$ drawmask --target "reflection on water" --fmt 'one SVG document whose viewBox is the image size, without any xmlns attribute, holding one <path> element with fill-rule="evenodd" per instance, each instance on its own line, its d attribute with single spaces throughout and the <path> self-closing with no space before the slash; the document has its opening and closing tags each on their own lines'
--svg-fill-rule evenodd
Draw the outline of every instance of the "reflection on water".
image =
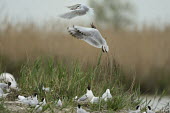
<svg viewBox="0 0 170 113">
<path fill-rule="evenodd" d="M 154 111 L 158 111 L 167 106 L 168 104 L 169 102 L 170 104 L 170 96 L 162 96 L 164 97 L 156 96 L 157 97 L 153 96 L 143 96 L 141 97 L 143 100 L 144 105 L 150 105 Z M 168 107 L 170 107 L 169 105 Z"/>
</svg>

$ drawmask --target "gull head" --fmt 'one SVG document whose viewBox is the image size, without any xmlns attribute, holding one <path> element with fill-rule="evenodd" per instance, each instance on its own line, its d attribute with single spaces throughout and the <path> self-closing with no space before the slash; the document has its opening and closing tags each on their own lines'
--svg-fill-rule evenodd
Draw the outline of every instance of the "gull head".
<svg viewBox="0 0 170 113">
<path fill-rule="evenodd" d="M 147 111 L 150 111 L 151 110 L 151 106 L 147 106 Z"/>
<path fill-rule="evenodd" d="M 34 94 L 33 96 L 37 98 L 37 95 L 39 94 L 35 93 Z"/>
<path fill-rule="evenodd" d="M 136 110 L 140 110 L 140 106 L 138 106 L 140 105 L 136 106 Z"/>
<path fill-rule="evenodd" d="M 104 52 L 108 52 L 109 51 L 109 47 L 107 45 L 103 45 L 102 48 L 103 53 Z"/>
<path fill-rule="evenodd" d="M 87 90 L 91 90 L 90 84 L 89 86 L 88 84 Z"/>
<path fill-rule="evenodd" d="M 43 99 L 40 101 L 45 102 L 45 98 L 41 98 Z"/>
<path fill-rule="evenodd" d="M 8 82 L 8 87 L 12 86 L 11 85 L 11 82 Z"/>
<path fill-rule="evenodd" d="M 79 110 L 81 107 L 81 105 L 79 103 L 78 106 Z"/>
</svg>

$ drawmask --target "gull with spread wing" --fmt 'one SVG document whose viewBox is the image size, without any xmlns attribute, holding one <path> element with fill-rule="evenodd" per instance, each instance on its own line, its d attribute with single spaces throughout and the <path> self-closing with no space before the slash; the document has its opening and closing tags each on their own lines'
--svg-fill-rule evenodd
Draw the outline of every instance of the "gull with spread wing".
<svg viewBox="0 0 170 113">
<path fill-rule="evenodd" d="M 74 37 L 78 39 L 83 40 L 89 44 L 97 48 L 102 48 L 103 53 L 104 52 L 108 52 L 109 50 L 109 48 L 106 41 L 102 36 L 100 33 L 92 23 L 91 26 L 92 28 L 83 27 L 77 26 L 69 27 L 67 28 L 69 33 Z"/>
<path fill-rule="evenodd" d="M 70 12 L 60 15 L 61 18 L 70 19 L 71 19 L 77 16 L 81 16 L 86 15 L 89 11 L 89 13 L 93 14 L 93 9 L 85 5 L 81 4 L 77 4 L 75 5 L 66 7 L 69 8 L 71 11 Z"/>
</svg>

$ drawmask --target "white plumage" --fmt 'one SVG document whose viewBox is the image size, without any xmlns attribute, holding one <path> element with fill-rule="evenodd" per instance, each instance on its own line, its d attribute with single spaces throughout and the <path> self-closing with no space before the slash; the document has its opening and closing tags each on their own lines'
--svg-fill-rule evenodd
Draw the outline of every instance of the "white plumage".
<svg viewBox="0 0 170 113">
<path fill-rule="evenodd" d="M 87 110 L 82 109 L 81 105 L 78 105 L 77 109 L 77 113 L 90 113 L 86 111 Z"/>
<path fill-rule="evenodd" d="M 82 101 L 91 101 L 94 96 L 92 91 L 89 85 L 87 88 L 86 94 L 79 98 L 78 100 L 79 102 Z"/>
<path fill-rule="evenodd" d="M 17 81 L 16 83 L 14 76 L 12 74 L 8 73 L 2 73 L 0 76 L 0 81 L 9 82 L 11 82 L 10 88 L 14 89 L 18 89 L 17 85 Z"/>
<path fill-rule="evenodd" d="M 0 87 L 0 98 L 4 98 L 10 93 L 6 93 L 6 95 Z"/>
<path fill-rule="evenodd" d="M 40 101 L 38 105 L 36 105 L 35 110 L 37 112 L 41 112 L 43 108 L 43 106 L 47 105 L 46 104 L 46 102 L 45 98 L 43 98 L 41 103 Z"/>
<path fill-rule="evenodd" d="M 57 105 L 58 107 L 62 107 L 62 101 L 59 99 L 57 103 Z"/>
<path fill-rule="evenodd" d="M 107 89 L 105 93 L 102 95 L 102 100 L 103 98 L 106 102 L 107 100 L 112 98 L 112 96 L 110 92 L 110 89 Z"/>
<path fill-rule="evenodd" d="M 154 110 L 153 112 L 150 106 L 147 106 L 147 110 L 146 113 L 155 113 Z"/>
<path fill-rule="evenodd" d="M 140 113 L 141 111 L 140 106 L 138 106 L 137 105 L 136 110 L 132 111 L 134 110 L 131 110 L 127 113 Z"/>
<path fill-rule="evenodd" d="M 101 98 L 97 97 L 94 96 L 91 100 L 90 102 L 93 104 L 94 103 L 98 103 L 100 99 Z"/>
<path fill-rule="evenodd" d="M 81 4 L 75 4 L 77 5 L 69 6 L 68 7 L 71 11 L 67 13 L 60 15 L 61 18 L 70 19 L 71 19 L 77 16 L 82 16 L 87 14 L 88 12 L 93 14 L 94 10 L 93 12 L 93 9 L 88 7 L 88 6 Z"/>
<path fill-rule="evenodd" d="M 104 52 L 108 52 L 109 50 L 109 48 L 106 41 L 102 36 L 99 31 L 95 28 L 89 28 L 77 26 L 72 26 L 74 27 L 69 27 L 67 28 L 69 33 L 76 38 L 79 39 L 83 40 L 89 44 L 97 48 L 102 48 L 103 53 Z M 94 26 L 93 23 L 92 25 Z"/>
</svg>

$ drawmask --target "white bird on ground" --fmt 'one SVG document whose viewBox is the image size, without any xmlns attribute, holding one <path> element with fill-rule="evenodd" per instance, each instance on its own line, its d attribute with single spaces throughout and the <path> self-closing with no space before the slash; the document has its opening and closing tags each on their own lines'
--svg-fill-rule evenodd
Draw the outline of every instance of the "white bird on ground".
<svg viewBox="0 0 170 113">
<path fill-rule="evenodd" d="M 89 87 L 88 85 L 86 94 L 79 98 L 78 101 L 78 102 L 83 101 L 91 101 L 94 96 L 90 86 Z"/>
<path fill-rule="evenodd" d="M 77 26 L 69 27 L 67 28 L 69 33 L 74 37 L 78 39 L 83 40 L 89 44 L 97 48 L 102 48 L 103 53 L 104 52 L 108 52 L 109 50 L 109 48 L 106 41 L 102 36 L 100 33 L 93 24 L 92 22 L 91 26 L 92 28 L 83 27 Z"/>
<path fill-rule="evenodd" d="M 154 113 L 156 112 L 152 111 L 151 106 L 147 106 L 147 108 L 146 113 Z"/>
<path fill-rule="evenodd" d="M 98 103 L 100 99 L 101 98 L 97 97 L 94 96 L 90 102 L 93 104 L 94 103 Z"/>
<path fill-rule="evenodd" d="M 70 12 L 60 15 L 61 18 L 70 19 L 74 18 L 74 17 L 86 15 L 87 13 L 92 14 L 94 14 L 94 10 L 91 8 L 85 5 L 81 4 L 77 4 L 75 5 L 66 7 L 69 8 L 71 11 Z"/>
<path fill-rule="evenodd" d="M 102 95 L 102 100 L 103 98 L 106 102 L 107 100 L 112 98 L 112 96 L 110 92 L 110 89 L 107 89 L 105 93 Z"/>
<path fill-rule="evenodd" d="M 11 85 L 11 82 L 6 83 L 8 84 L 4 83 L 0 83 L 0 88 L 5 89 L 9 89 Z"/>
<path fill-rule="evenodd" d="M 0 76 L 0 81 L 9 82 L 11 82 L 11 84 L 10 88 L 18 90 L 17 83 L 15 80 L 14 76 L 12 74 L 8 73 L 2 73 Z"/>
<path fill-rule="evenodd" d="M 140 113 L 141 111 L 139 104 L 137 107 L 136 105 L 136 110 L 132 111 L 131 109 L 128 113 Z"/>
<path fill-rule="evenodd" d="M 10 93 L 6 93 L 6 95 L 0 87 L 0 98 L 4 98 Z"/>
<path fill-rule="evenodd" d="M 27 97 L 19 95 L 16 97 L 18 97 L 18 101 L 21 101 L 25 99 L 26 100 L 31 100 L 33 98 L 30 96 Z"/>
<path fill-rule="evenodd" d="M 45 88 L 43 85 L 42 90 L 46 92 L 50 92 L 50 88 L 48 87 Z"/>
<path fill-rule="evenodd" d="M 33 97 L 29 96 L 29 97 L 20 96 L 19 94 L 18 98 L 19 100 L 18 101 L 24 104 L 32 106 L 36 106 L 38 103 L 37 93 L 35 93 Z"/>
<path fill-rule="evenodd" d="M 19 101 L 20 100 L 26 99 L 26 97 L 24 96 L 19 95 L 17 96 Z"/>
<path fill-rule="evenodd" d="M 37 93 L 35 93 L 33 98 L 31 99 L 30 100 L 29 105 L 32 106 L 36 106 L 38 103 Z"/>
<path fill-rule="evenodd" d="M 47 105 L 46 104 L 46 102 L 45 98 L 42 98 L 42 101 L 38 103 L 40 104 L 36 105 L 35 109 L 37 113 L 38 112 L 41 112 L 43 108 L 43 106 Z"/>
<path fill-rule="evenodd" d="M 62 107 L 62 101 L 59 99 L 57 103 L 57 105 L 58 107 Z"/>
<path fill-rule="evenodd" d="M 87 110 L 82 109 L 81 105 L 79 104 L 77 108 L 77 113 L 90 113 L 86 111 Z"/>
</svg>

